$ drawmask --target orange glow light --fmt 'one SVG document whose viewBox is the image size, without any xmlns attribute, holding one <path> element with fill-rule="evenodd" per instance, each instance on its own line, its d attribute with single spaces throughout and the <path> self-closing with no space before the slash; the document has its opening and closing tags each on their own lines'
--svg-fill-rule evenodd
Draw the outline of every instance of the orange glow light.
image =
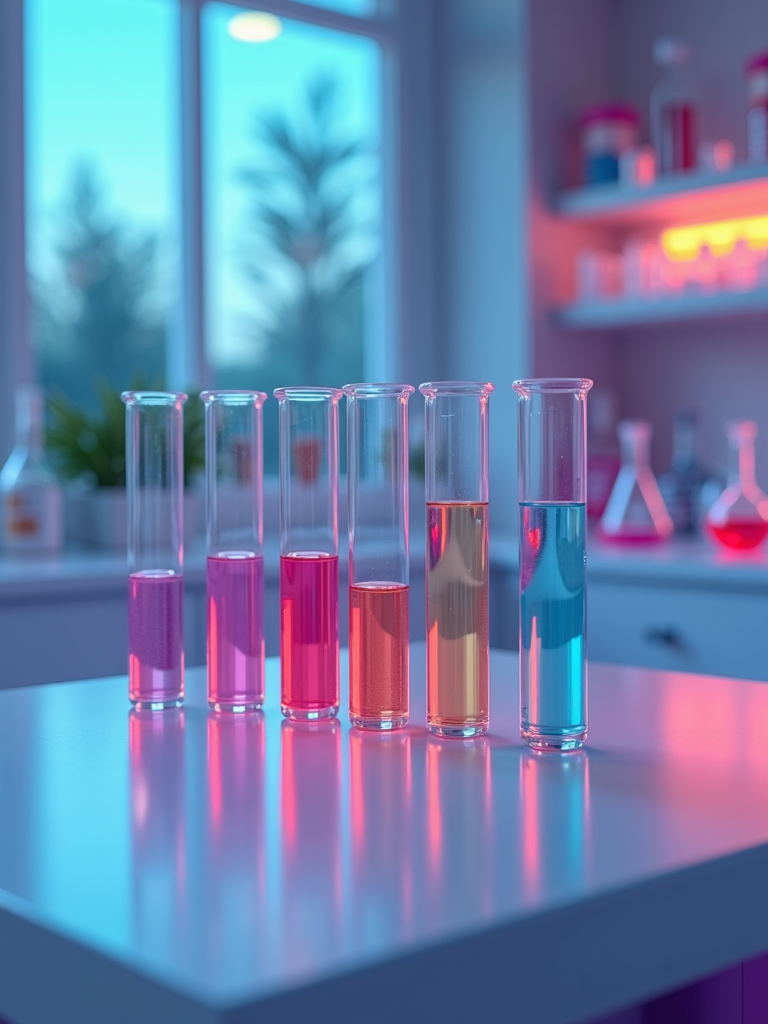
<svg viewBox="0 0 768 1024">
<path fill-rule="evenodd" d="M 753 250 L 768 249 L 768 215 L 744 218 L 671 228 L 662 232 L 660 239 L 661 246 L 668 259 L 675 261 L 692 261 L 698 258 L 702 246 L 707 245 L 714 256 L 719 257 L 724 256 L 731 252 L 738 241 L 743 240 Z"/>
</svg>

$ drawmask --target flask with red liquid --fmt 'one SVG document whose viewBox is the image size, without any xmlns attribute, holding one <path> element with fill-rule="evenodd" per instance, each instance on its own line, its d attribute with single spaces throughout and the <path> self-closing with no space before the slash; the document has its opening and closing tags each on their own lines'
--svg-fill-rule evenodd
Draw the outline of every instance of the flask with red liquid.
<svg viewBox="0 0 768 1024">
<path fill-rule="evenodd" d="M 725 489 L 709 510 L 706 517 L 707 528 L 712 537 L 726 547 L 738 550 L 753 549 L 760 545 L 768 535 L 768 498 L 757 485 L 755 478 L 755 457 L 754 448 L 758 425 L 753 421 L 730 421 L 726 427 L 729 446 L 728 482 Z"/>
<path fill-rule="evenodd" d="M 604 539 L 626 543 L 644 543 L 665 540 L 673 534 L 674 526 L 666 507 L 650 464 L 650 442 L 652 434 L 652 425 L 646 420 L 624 420 L 619 423 L 617 429 L 621 450 L 622 464 L 600 524 L 600 534 Z"/>
<path fill-rule="evenodd" d="M 690 56 L 690 50 L 686 43 L 676 37 L 661 37 L 654 43 L 653 54 L 655 62 L 663 69 L 662 74 L 651 93 L 651 136 L 656 155 L 657 170 L 660 174 L 688 170 L 696 167 L 697 138 L 695 93 L 688 78 L 687 67 Z"/>
</svg>

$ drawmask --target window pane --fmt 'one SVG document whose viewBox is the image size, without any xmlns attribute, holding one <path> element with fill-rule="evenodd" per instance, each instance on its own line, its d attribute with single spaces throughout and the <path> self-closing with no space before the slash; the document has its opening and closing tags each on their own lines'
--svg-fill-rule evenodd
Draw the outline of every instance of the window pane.
<svg viewBox="0 0 768 1024">
<path fill-rule="evenodd" d="M 114 389 L 162 381 L 165 368 L 165 347 L 172 296 L 173 146 L 178 135 L 175 98 L 177 9 L 171 0 L 26 0 L 26 33 L 28 262 L 34 306 L 34 337 L 41 380 L 53 393 L 60 389 L 77 404 L 94 405 L 96 380 L 103 377 Z"/>
<path fill-rule="evenodd" d="M 277 24 L 279 35 L 256 46 L 232 37 L 233 7 L 213 3 L 204 10 L 207 333 L 208 357 L 220 387 L 252 386 L 267 391 L 284 384 L 338 385 L 362 378 L 382 344 L 380 125 L 380 57 L 378 46 L 370 40 L 287 20 Z M 273 473 L 277 467 L 276 402 L 265 406 L 265 467 Z"/>
</svg>

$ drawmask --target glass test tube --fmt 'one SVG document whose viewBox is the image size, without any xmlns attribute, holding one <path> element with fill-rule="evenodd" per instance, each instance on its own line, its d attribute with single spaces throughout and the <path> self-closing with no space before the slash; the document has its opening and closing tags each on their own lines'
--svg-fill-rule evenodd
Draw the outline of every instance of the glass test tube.
<svg viewBox="0 0 768 1024">
<path fill-rule="evenodd" d="M 128 619 L 129 657 L 129 697 L 136 708 L 155 710 L 177 706 L 182 702 L 184 693 L 183 604 L 183 406 L 187 395 L 175 392 L 135 392 L 124 392 L 122 398 L 126 406 L 126 456 L 129 588 Z"/>
<path fill-rule="evenodd" d="M 292 387 L 274 390 L 279 406 L 280 557 L 281 711 L 287 718 L 309 720 L 335 717 L 339 708 L 338 559 L 338 403 L 343 391 L 334 388 Z"/>
<path fill-rule="evenodd" d="M 427 729 L 440 736 L 470 737 L 486 733 L 489 722 L 489 602 L 488 579 L 488 401 L 494 385 L 482 382 L 440 382 L 420 385 L 426 404 L 425 454 L 427 537 Z"/>
<path fill-rule="evenodd" d="M 355 384 L 342 388 L 347 397 L 348 434 L 349 560 L 349 648 L 350 720 L 356 727 L 386 730 L 406 725 L 409 713 L 409 551 L 408 528 L 408 435 L 407 402 L 414 389 L 411 385 Z"/>
<path fill-rule="evenodd" d="M 206 481 L 207 615 L 208 703 L 213 710 L 239 712 L 261 707 L 264 701 L 263 562 L 263 453 L 262 409 L 266 394 L 254 391 L 205 391 L 200 396 L 205 406 Z"/>
<path fill-rule="evenodd" d="M 518 396 L 520 595 L 520 706 L 522 739 L 534 749 L 569 750 L 583 745 L 587 731 L 586 596 L 585 510 L 586 506 L 586 410 L 590 379 L 536 379 L 517 381 L 512 385 Z"/>
</svg>

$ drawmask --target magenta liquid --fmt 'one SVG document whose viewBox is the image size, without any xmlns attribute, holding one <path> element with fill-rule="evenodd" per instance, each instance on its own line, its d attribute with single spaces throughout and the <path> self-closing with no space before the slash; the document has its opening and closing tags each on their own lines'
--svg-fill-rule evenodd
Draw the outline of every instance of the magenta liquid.
<svg viewBox="0 0 768 1024">
<path fill-rule="evenodd" d="M 260 707 L 264 702 L 263 558 L 249 553 L 225 552 L 207 559 L 207 625 L 208 701 L 213 710 L 246 710 Z"/>
<path fill-rule="evenodd" d="M 281 709 L 288 718 L 308 719 L 328 718 L 337 715 L 339 704 L 338 573 L 338 557 L 321 553 L 304 552 L 280 557 L 281 647 Z"/>
<path fill-rule="evenodd" d="M 170 571 L 148 570 L 129 575 L 128 614 L 129 665 L 129 699 L 139 708 L 159 709 L 179 705 L 184 697 L 183 604 L 183 576 Z"/>
</svg>

